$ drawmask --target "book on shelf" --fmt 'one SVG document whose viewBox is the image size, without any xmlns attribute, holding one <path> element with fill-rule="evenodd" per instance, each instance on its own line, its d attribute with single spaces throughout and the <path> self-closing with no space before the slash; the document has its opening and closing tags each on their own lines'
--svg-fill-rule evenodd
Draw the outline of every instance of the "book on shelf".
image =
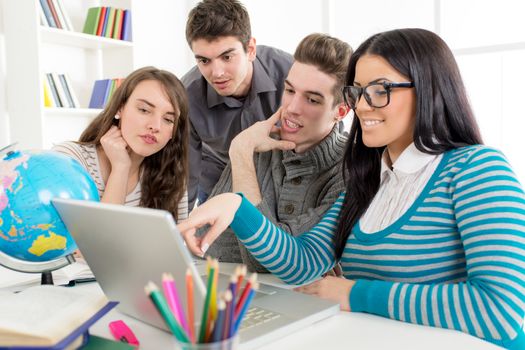
<svg viewBox="0 0 525 350">
<path fill-rule="evenodd" d="M 39 7 L 38 5 L 38 10 L 40 19 L 40 23 L 41 25 L 46 27 L 50 27 L 50 25 L 47 19 L 43 9 L 41 5 Z"/>
<path fill-rule="evenodd" d="M 78 108 L 80 107 L 78 100 L 73 88 L 70 80 L 67 74 L 51 73 L 46 73 L 46 77 L 44 80 L 44 106 L 49 107 L 55 107 Z M 49 88 L 49 92 L 48 96 L 51 101 L 46 101 L 46 89 Z"/>
<path fill-rule="evenodd" d="M 108 301 L 103 293 L 89 293 L 77 289 L 46 285 L 42 285 L 29 288 L 19 293 L 14 293 L 7 291 L 0 291 L 0 341 L 1 347 L 31 349 L 51 349 L 76 348 L 87 343 L 89 337 L 88 328 L 114 307 L 117 303 Z"/>
<path fill-rule="evenodd" d="M 104 22 L 106 18 L 107 7 L 101 7 L 99 20 L 98 23 L 96 35 L 99 36 L 101 36 L 103 32 Z"/>
<path fill-rule="evenodd" d="M 47 0 L 39 0 L 40 6 L 43 11 L 49 27 L 57 28 L 57 24 L 56 24 Z"/>
<path fill-rule="evenodd" d="M 50 73 L 56 89 L 59 99 L 60 99 L 61 107 L 70 108 L 72 108 L 67 97 L 67 95 L 59 77 L 58 73 Z"/>
<path fill-rule="evenodd" d="M 108 17 L 107 22 L 106 28 L 104 32 L 104 36 L 110 38 L 112 38 L 113 31 L 114 29 L 114 25 L 116 12 L 116 8 L 111 7 L 107 9 L 109 10 L 107 17 Z"/>
<path fill-rule="evenodd" d="M 69 78 L 68 74 L 61 74 L 65 81 L 65 85 L 72 99 L 74 107 L 76 108 L 80 108 L 80 104 L 77 97 L 75 93 L 70 79 Z"/>
<path fill-rule="evenodd" d="M 121 40 L 130 41 L 132 41 L 131 19 L 131 11 L 126 9 L 125 11 L 124 9 L 124 16 L 122 28 Z"/>
<path fill-rule="evenodd" d="M 95 108 L 99 109 L 104 107 L 111 98 L 113 94 L 116 90 L 121 84 L 124 79 L 120 78 L 115 79 L 104 79 L 95 81 L 89 105 L 89 108 Z"/>
<path fill-rule="evenodd" d="M 50 86 L 48 81 L 47 76 L 43 79 L 44 100 L 44 106 L 47 107 L 56 107 L 55 103 L 55 99 L 53 98 Z"/>
<path fill-rule="evenodd" d="M 71 20 L 70 19 L 67 12 L 66 12 L 63 3 L 62 5 L 62 0 L 52 0 L 58 15 L 59 19 L 61 22 L 63 29 L 65 29 L 69 31 L 74 31 Z"/>
<path fill-rule="evenodd" d="M 131 11 L 112 7 L 93 7 L 88 9 L 85 22 L 84 21 L 83 33 L 121 40 L 131 41 Z"/>
<path fill-rule="evenodd" d="M 93 7 L 88 9 L 88 11 L 85 22 L 83 30 L 83 33 L 89 34 L 96 35 L 97 33 L 101 11 L 102 7 Z"/>
<path fill-rule="evenodd" d="M 114 23 L 114 27 L 113 31 L 112 38 L 121 40 L 122 27 L 123 23 L 123 16 L 124 10 L 122 9 L 116 9 L 115 19 Z"/>
<path fill-rule="evenodd" d="M 74 30 L 72 23 L 65 8 L 60 0 L 39 0 L 40 13 L 41 21 L 44 26 L 61 29 L 72 31 Z"/>
<path fill-rule="evenodd" d="M 64 107 L 57 90 L 56 84 L 53 78 L 51 73 L 46 73 L 46 77 L 50 87 L 52 97 L 54 100 L 54 105 L 57 107 Z"/>
</svg>

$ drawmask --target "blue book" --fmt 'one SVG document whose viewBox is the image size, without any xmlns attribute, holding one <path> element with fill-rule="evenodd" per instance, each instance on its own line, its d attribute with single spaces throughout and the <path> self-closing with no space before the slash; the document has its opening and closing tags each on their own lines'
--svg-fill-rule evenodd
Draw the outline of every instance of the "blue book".
<svg viewBox="0 0 525 350">
<path fill-rule="evenodd" d="M 46 18 L 50 27 L 58 28 L 57 27 L 57 25 L 51 12 L 51 10 L 48 5 L 47 0 L 40 0 L 40 4 L 44 12 Z"/>
<path fill-rule="evenodd" d="M 131 17 L 131 11 L 127 9 L 125 10 L 124 11 L 124 16 L 123 20 L 122 29 L 121 39 L 124 40 L 128 41 L 132 41 Z"/>
<path fill-rule="evenodd" d="M 94 108 L 99 109 L 104 107 L 107 94 L 109 89 L 111 85 L 111 79 L 105 79 L 101 80 L 97 80 L 95 81 L 90 101 L 89 108 Z"/>
</svg>

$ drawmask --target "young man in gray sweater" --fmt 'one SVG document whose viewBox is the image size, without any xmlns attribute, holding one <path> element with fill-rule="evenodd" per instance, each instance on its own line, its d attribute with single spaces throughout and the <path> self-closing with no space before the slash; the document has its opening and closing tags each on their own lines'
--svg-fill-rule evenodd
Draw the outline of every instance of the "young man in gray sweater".
<svg viewBox="0 0 525 350">
<path fill-rule="evenodd" d="M 236 136 L 232 141 L 229 151 L 230 160 L 210 196 L 226 192 L 240 192 L 276 224 L 291 234 L 296 235 L 308 230 L 315 225 L 344 189 L 342 173 L 342 159 L 347 139 L 340 131 L 339 123 L 348 114 L 349 109 L 343 101 L 342 91 L 351 49 L 348 44 L 338 39 L 322 34 L 311 34 L 301 41 L 294 55 L 294 62 L 285 81 L 281 107 L 271 118 L 256 123 Z M 267 272 L 240 244 L 229 228 L 208 250 L 207 254 L 226 262 L 244 262 L 251 271 Z M 279 135 L 272 139 L 271 134 Z"/>
</svg>

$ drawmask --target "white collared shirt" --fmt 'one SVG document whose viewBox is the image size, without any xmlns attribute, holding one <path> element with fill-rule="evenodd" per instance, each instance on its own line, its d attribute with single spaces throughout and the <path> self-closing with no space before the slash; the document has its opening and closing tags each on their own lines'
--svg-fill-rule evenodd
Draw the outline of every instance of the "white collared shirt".
<svg viewBox="0 0 525 350">
<path fill-rule="evenodd" d="M 443 155 L 433 155 L 424 153 L 418 150 L 412 142 L 404 151 L 390 168 L 387 150 L 385 149 L 382 157 L 380 186 L 378 191 L 367 210 L 360 220 L 360 227 L 363 232 L 368 233 L 374 233 L 384 229 L 393 223 L 398 219 L 410 208 L 422 191 L 439 164 Z"/>
</svg>

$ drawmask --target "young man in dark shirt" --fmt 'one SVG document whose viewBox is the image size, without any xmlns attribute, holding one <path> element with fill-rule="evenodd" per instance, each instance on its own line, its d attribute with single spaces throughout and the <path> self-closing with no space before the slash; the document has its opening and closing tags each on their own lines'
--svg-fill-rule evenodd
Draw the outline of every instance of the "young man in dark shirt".
<svg viewBox="0 0 525 350">
<path fill-rule="evenodd" d="M 205 201 L 218 180 L 229 159 L 228 151 L 232 139 L 240 132 L 258 121 L 265 120 L 275 113 L 280 106 L 284 87 L 284 81 L 292 64 L 293 59 L 291 55 L 275 48 L 264 46 L 256 46 L 256 40 L 252 37 L 249 16 L 244 6 L 238 0 L 202 0 L 189 13 L 186 29 L 186 39 L 198 63 L 182 79 L 187 90 L 190 103 L 190 158 L 188 193 L 189 205 L 191 209 L 198 197 L 200 203 Z"/>
</svg>

